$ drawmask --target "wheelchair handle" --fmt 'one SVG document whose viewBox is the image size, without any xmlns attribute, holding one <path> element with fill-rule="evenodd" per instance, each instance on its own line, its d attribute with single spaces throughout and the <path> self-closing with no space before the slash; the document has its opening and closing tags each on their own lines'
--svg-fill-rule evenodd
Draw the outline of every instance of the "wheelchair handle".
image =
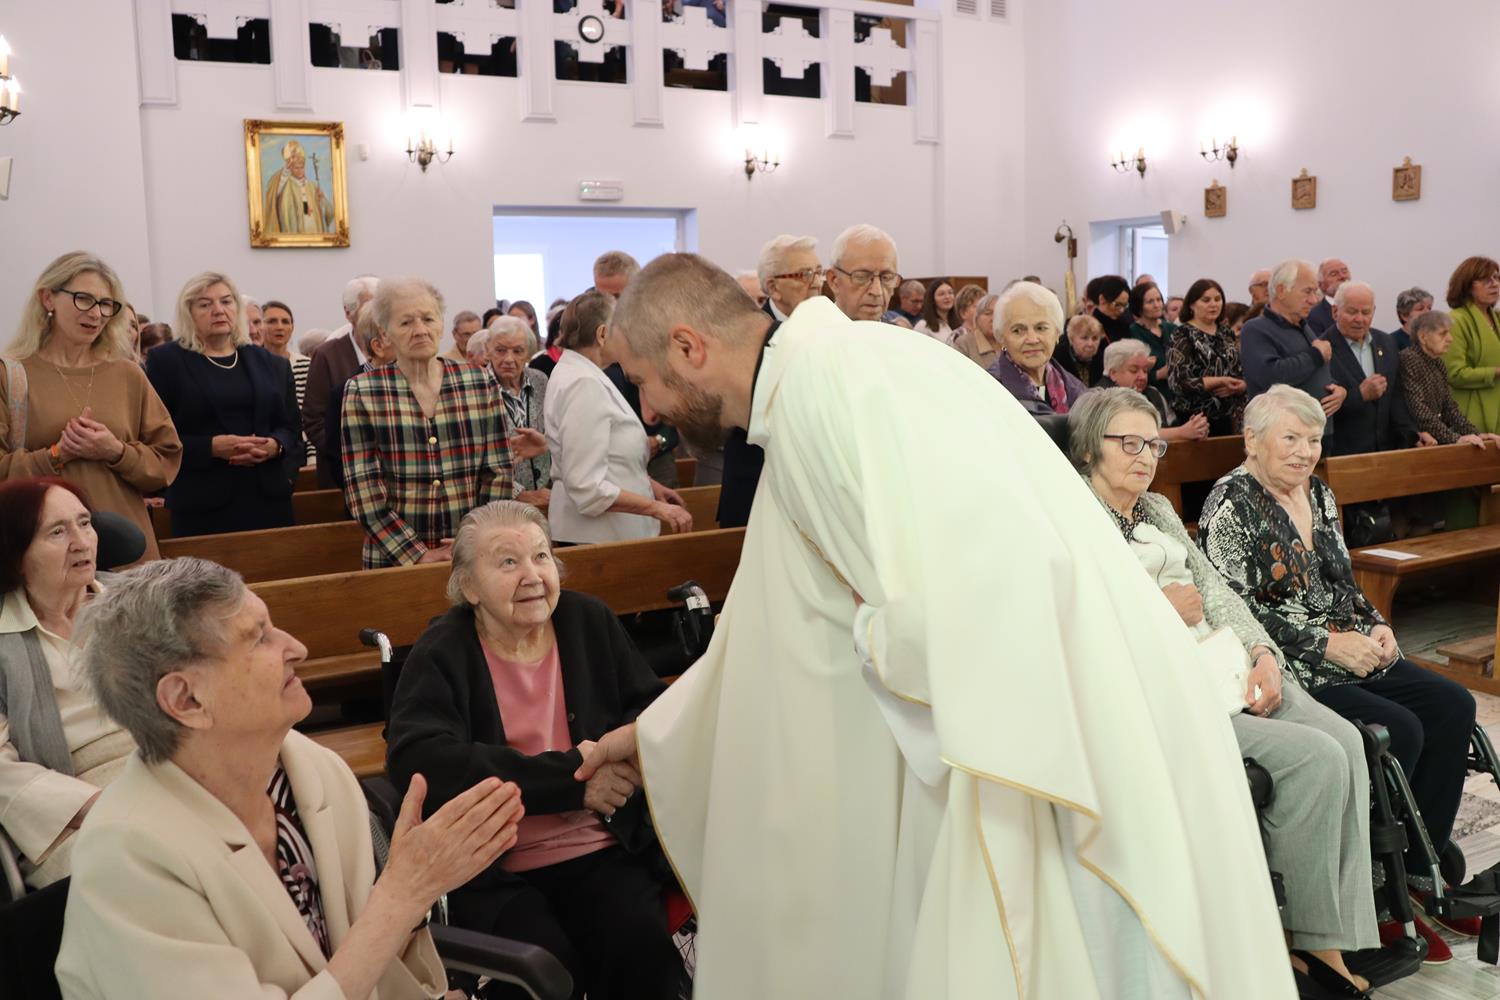
<svg viewBox="0 0 1500 1000">
<path fill-rule="evenodd" d="M 389 638 L 384 632 L 371 628 L 360 629 L 359 638 L 362 645 L 379 649 L 382 663 L 390 663 L 393 658 L 393 646 Z"/>
</svg>

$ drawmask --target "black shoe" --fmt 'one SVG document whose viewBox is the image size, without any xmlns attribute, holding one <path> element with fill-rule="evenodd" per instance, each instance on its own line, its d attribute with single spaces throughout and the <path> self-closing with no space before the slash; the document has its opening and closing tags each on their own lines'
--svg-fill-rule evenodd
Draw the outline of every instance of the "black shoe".
<svg viewBox="0 0 1500 1000">
<path fill-rule="evenodd" d="M 1301 950 L 1294 950 L 1290 953 L 1304 962 L 1308 968 L 1308 977 L 1319 987 L 1332 997 L 1350 998 L 1348 1000 L 1373 1000 L 1369 992 L 1359 989 L 1356 984 L 1309 952 Z"/>
</svg>

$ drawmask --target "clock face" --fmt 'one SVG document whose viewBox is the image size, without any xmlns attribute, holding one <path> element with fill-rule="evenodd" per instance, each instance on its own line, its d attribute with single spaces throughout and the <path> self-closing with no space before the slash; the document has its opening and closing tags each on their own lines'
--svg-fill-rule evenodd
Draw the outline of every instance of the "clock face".
<svg viewBox="0 0 1500 1000">
<path fill-rule="evenodd" d="M 578 26 L 579 35 L 584 41 L 592 44 L 600 42 L 603 38 L 605 33 L 604 25 L 600 18 L 594 15 L 587 15 L 580 19 Z"/>
</svg>

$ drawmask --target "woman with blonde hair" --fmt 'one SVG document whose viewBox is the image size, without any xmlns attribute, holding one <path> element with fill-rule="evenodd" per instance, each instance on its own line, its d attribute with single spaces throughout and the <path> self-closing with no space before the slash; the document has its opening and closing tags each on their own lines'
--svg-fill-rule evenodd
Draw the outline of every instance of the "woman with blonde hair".
<svg viewBox="0 0 1500 1000">
<path fill-rule="evenodd" d="M 0 386 L 6 405 L 0 408 L 0 479 L 56 475 L 88 492 L 96 508 L 121 514 L 136 524 L 148 540 L 147 558 L 157 555 L 143 496 L 168 486 L 178 474 L 183 448 L 167 409 L 133 358 L 123 286 L 113 269 L 100 258 L 80 250 L 59 256 L 43 270 L 24 306 L 16 337 L 7 348 Z"/>
<path fill-rule="evenodd" d="M 206 272 L 188 280 L 177 300 L 176 340 L 150 351 L 145 369 L 183 438 L 183 471 L 167 492 L 173 535 L 182 536 L 288 526 L 293 523 L 291 496 L 294 480 L 282 458 L 299 447 L 301 423 L 289 361 L 250 343 L 243 301 L 232 281 L 222 273 Z"/>
</svg>

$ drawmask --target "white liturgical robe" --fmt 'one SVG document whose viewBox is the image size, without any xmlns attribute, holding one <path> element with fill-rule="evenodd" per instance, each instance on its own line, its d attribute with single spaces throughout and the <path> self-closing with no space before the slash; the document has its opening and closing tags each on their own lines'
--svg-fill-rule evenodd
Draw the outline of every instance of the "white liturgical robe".
<svg viewBox="0 0 1500 1000">
<path fill-rule="evenodd" d="M 1004 388 L 952 348 L 896 327 L 848 320 L 824 299 L 806 301 L 769 341 L 755 384 L 748 437 L 767 453 L 737 573 L 708 652 L 639 719 L 637 735 L 649 805 L 664 847 L 700 916 L 695 995 L 706 1000 L 1100 998 L 1263 1000 L 1296 996 L 1235 736 L 1200 670 L 1191 637 L 1064 457 Z"/>
</svg>

